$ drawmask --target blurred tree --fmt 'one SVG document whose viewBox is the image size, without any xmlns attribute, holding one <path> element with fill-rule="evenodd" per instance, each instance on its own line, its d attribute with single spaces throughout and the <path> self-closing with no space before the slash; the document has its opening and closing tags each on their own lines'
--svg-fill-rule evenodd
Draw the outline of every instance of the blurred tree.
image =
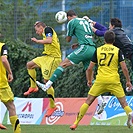
<svg viewBox="0 0 133 133">
<path fill-rule="evenodd" d="M 22 40 L 23 42 L 27 42 L 28 43 L 31 37 L 34 32 L 33 31 L 33 25 L 36 20 L 38 20 L 38 15 L 33 5 L 30 5 L 28 1 L 16 0 L 11 0 L 10 2 L 7 0 L 4 1 L 2 0 L 0 2 L 1 3 L 0 12 L 1 12 L 0 15 L 1 22 L 0 25 L 0 31 L 6 39 L 13 39 L 13 40 L 18 38 Z"/>
<path fill-rule="evenodd" d="M 35 22 L 39 20 L 45 22 L 47 25 L 52 26 L 52 27 L 58 29 L 55 31 L 57 31 L 59 38 L 63 47 L 66 45 L 68 45 L 64 40 L 64 36 L 61 35 L 65 35 L 66 31 L 62 31 L 62 25 L 57 23 L 54 18 L 55 14 L 59 9 L 57 7 L 57 10 L 52 10 L 53 6 L 54 7 L 62 6 L 62 2 L 63 0 L 20 0 L 0 0 L 0 20 L 1 18 L 0 25 L 0 31 L 6 39 L 7 38 L 12 39 L 16 39 L 18 38 L 24 42 L 28 44 L 32 44 L 32 42 L 30 40 L 31 37 L 36 35 L 34 31 L 34 27 L 33 26 Z M 70 7 L 76 11 L 80 17 L 86 15 L 90 16 L 98 15 L 98 12 L 102 9 L 99 7 L 95 7 L 89 8 L 85 10 L 81 9 L 81 7 L 76 5 L 84 5 L 94 0 L 85 1 L 87 0 L 82 0 L 78 1 L 74 0 L 72 1 L 66 2 L 64 6 L 68 7 L 66 8 Z"/>
</svg>

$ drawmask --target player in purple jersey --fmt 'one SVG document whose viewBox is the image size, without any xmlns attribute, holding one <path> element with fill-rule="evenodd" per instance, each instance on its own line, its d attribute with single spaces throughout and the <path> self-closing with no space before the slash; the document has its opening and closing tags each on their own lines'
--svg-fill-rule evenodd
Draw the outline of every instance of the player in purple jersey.
<svg viewBox="0 0 133 133">
<path fill-rule="evenodd" d="M 133 74 L 133 45 L 130 39 L 127 35 L 122 27 L 122 23 L 120 19 L 116 18 L 111 18 L 110 21 L 109 26 L 109 30 L 112 30 L 115 34 L 115 42 L 112 44 L 115 46 L 119 48 L 120 48 L 120 49 L 123 53 L 125 57 L 126 58 L 130 60 L 132 67 L 131 65 L 132 69 L 132 76 Z M 87 21 L 91 23 L 91 26 L 94 33 L 98 36 L 104 36 L 104 34 L 108 29 L 108 28 L 102 25 L 97 22 L 94 21 L 90 19 L 86 16 L 82 17 L 87 20 Z M 133 75 L 132 77 L 132 83 L 133 81 Z"/>
</svg>

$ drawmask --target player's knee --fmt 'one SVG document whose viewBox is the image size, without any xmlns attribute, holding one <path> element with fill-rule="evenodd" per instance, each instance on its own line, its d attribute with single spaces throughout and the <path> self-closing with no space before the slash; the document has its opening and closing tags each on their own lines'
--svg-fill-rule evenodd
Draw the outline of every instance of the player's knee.
<svg viewBox="0 0 133 133">
<path fill-rule="evenodd" d="M 30 69 L 30 63 L 29 61 L 26 65 L 27 69 Z"/>
<path fill-rule="evenodd" d="M 33 69 L 35 65 L 35 63 L 31 61 L 29 63 L 28 61 L 26 65 L 27 69 Z"/>
</svg>

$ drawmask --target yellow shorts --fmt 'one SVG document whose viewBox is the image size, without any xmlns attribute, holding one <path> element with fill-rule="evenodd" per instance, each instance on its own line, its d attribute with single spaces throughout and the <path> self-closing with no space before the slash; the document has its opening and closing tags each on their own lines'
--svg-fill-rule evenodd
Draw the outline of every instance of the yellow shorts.
<svg viewBox="0 0 133 133">
<path fill-rule="evenodd" d="M 41 69 L 42 75 L 44 79 L 49 80 L 51 76 L 55 70 L 59 65 L 61 61 L 61 58 L 55 57 L 51 57 L 47 55 L 43 55 L 45 56 L 41 56 L 34 59 L 32 61 L 38 65 Z"/>
<path fill-rule="evenodd" d="M 98 96 L 106 92 L 109 92 L 114 95 L 118 98 L 125 96 L 124 90 L 123 89 L 121 83 L 101 83 L 95 82 L 88 93 L 89 94 L 93 96 Z"/>
<path fill-rule="evenodd" d="M 8 102 L 9 101 L 13 101 L 14 99 L 14 95 L 9 85 L 8 87 L 4 88 L 0 88 L 0 100 L 4 103 Z"/>
</svg>

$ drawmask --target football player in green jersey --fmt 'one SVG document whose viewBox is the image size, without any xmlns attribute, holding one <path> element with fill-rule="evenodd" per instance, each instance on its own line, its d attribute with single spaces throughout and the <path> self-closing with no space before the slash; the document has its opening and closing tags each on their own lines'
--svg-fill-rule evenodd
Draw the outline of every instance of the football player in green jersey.
<svg viewBox="0 0 133 133">
<path fill-rule="evenodd" d="M 90 61 L 94 52 L 96 48 L 95 49 L 95 44 L 93 43 L 92 36 L 93 33 L 91 29 L 90 25 L 86 20 L 82 18 L 78 18 L 76 14 L 73 10 L 69 10 L 67 13 L 67 17 L 69 22 L 68 21 L 67 28 L 67 34 L 66 41 L 69 42 L 71 41 L 72 37 L 72 36 L 76 36 L 78 43 L 76 43 L 71 47 L 75 50 L 67 56 L 60 64 L 57 69 L 56 69 L 48 82 L 44 85 L 42 85 L 42 89 L 45 90 L 47 90 L 53 83 L 56 80 L 61 76 L 65 68 L 74 64 L 79 64 L 81 62 L 83 63 L 85 71 L 88 68 Z"/>
</svg>

